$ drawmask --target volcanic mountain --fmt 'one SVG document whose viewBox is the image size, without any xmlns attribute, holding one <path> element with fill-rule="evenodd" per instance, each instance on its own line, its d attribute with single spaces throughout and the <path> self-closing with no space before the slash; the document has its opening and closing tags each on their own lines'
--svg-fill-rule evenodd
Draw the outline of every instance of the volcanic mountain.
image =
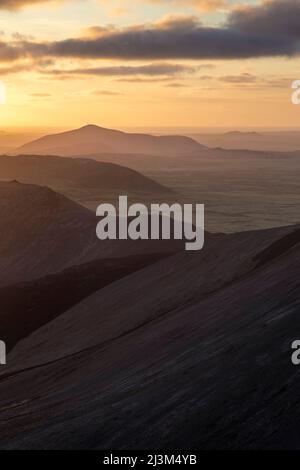
<svg viewBox="0 0 300 470">
<path fill-rule="evenodd" d="M 111 240 L 101 241 L 97 239 L 95 230 L 98 220 L 93 212 L 46 187 L 14 182 L 0 182 L 0 230 L 1 234 L 0 255 L 1 262 L 0 271 L 0 285 L 35 279 L 49 274 L 58 272 L 68 267 L 88 262 L 98 258 L 122 257 L 142 253 L 173 252 L 183 248 L 183 242 L 179 240 L 140 240 L 134 241 L 128 240 Z"/>
<path fill-rule="evenodd" d="M 86 155 L 103 153 L 124 154 L 167 155 L 174 155 L 195 154 L 205 147 L 191 138 L 183 136 L 157 136 L 145 134 L 131 133 L 127 133 L 116 130 L 107 129 L 93 125 L 87 125 L 78 129 L 47 136 L 26 144 L 19 148 L 15 153 L 22 154 L 28 154 L 70 156 Z"/>
<path fill-rule="evenodd" d="M 1 448 L 10 449 L 162 449 L 169 448 L 200 449 L 277 448 L 300 447 L 298 427 L 300 416 L 299 399 L 300 387 L 298 370 L 291 362 L 291 344 L 299 328 L 300 230 L 298 226 L 229 235 L 215 240 L 200 252 L 177 254 L 107 286 L 92 295 L 19 343 L 8 357 L 8 364 L 0 373 L 1 420 Z"/>
</svg>

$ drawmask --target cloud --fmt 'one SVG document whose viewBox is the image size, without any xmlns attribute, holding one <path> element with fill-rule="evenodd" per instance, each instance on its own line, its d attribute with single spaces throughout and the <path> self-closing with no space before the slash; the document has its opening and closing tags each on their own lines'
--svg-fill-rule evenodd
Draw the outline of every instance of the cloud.
<svg viewBox="0 0 300 470">
<path fill-rule="evenodd" d="M 299 26 L 300 10 L 300 0 L 267 0 L 258 5 L 246 6 L 236 8 L 228 14 L 225 23 L 220 26 L 211 27 L 201 24 L 196 16 L 168 16 L 156 23 L 116 28 L 110 26 L 106 27 L 94 27 L 89 30 L 89 35 L 50 42 L 25 41 L 20 40 L 8 45 L 0 41 L 0 60 L 4 61 L 15 60 L 21 57 L 41 58 L 109 59 L 154 61 L 169 60 L 200 60 L 221 59 L 226 60 L 265 57 L 292 57 L 300 54 L 300 30 Z M 73 73 L 100 74 L 117 72 L 114 68 L 107 69 L 97 68 L 91 70 L 77 69 Z M 135 72 L 126 68 L 119 68 L 119 73 L 123 75 Z M 145 74 L 151 75 L 151 70 L 144 69 Z M 156 71 L 151 64 L 153 75 Z M 164 71 L 172 74 L 172 69 Z"/>
<path fill-rule="evenodd" d="M 290 86 L 293 80 L 291 77 L 281 76 L 277 76 L 271 75 L 267 77 L 265 76 L 259 76 L 246 72 L 234 75 L 214 76 L 205 76 L 197 77 L 197 80 L 206 81 L 222 82 L 226 84 L 231 85 L 235 88 L 246 87 L 249 89 L 256 89 L 277 88 L 282 88 L 286 89 L 290 88 Z"/>
<path fill-rule="evenodd" d="M 0 77 L 4 75 L 8 75 L 17 74 L 21 72 L 31 72 L 35 70 L 42 70 L 50 66 L 54 66 L 55 62 L 51 60 L 35 60 L 31 61 L 24 61 L 14 62 L 5 66 L 1 66 L 0 69 Z"/>
<path fill-rule="evenodd" d="M 15 41 L 31 41 L 35 39 L 34 36 L 30 35 L 25 35 L 18 32 L 16 32 L 12 34 L 12 39 Z"/>
<path fill-rule="evenodd" d="M 262 4 L 249 6 L 244 6 L 234 9 L 230 14 L 227 21 L 227 24 L 229 28 L 246 33 L 251 33 L 255 31 L 257 35 L 270 36 L 274 36 L 279 35 L 285 37 L 300 38 L 300 0 L 265 0 Z"/>
<path fill-rule="evenodd" d="M 152 25 L 152 29 L 154 28 L 159 31 L 160 30 L 165 31 L 170 31 L 172 30 L 177 31 L 179 30 L 183 32 L 185 31 L 187 32 L 194 28 L 195 29 L 200 26 L 200 21 L 198 16 L 189 16 L 181 14 L 168 14 L 158 20 Z M 139 28 L 133 28 L 133 30 L 137 30 Z M 151 30 L 151 25 L 149 29 Z"/>
<path fill-rule="evenodd" d="M 45 97 L 43 98 L 51 97 L 51 94 L 47 93 L 31 93 L 31 96 L 34 97 L 42 98 Z"/>
<path fill-rule="evenodd" d="M 258 81 L 258 77 L 255 76 L 255 75 L 248 73 L 241 73 L 243 74 L 235 75 L 230 75 L 219 77 L 218 76 L 218 80 L 222 81 L 222 82 L 235 84 L 236 83 L 240 84 L 243 83 L 255 83 Z"/>
<path fill-rule="evenodd" d="M 24 56 L 24 52 L 22 48 L 16 46 L 12 46 L 3 41 L 0 41 L 0 61 L 3 62 L 7 62 L 14 61 Z"/>
<path fill-rule="evenodd" d="M 226 22 L 222 27 L 210 27 L 202 25 L 196 17 L 173 17 L 167 17 L 156 23 L 118 29 L 102 29 L 94 37 L 74 38 L 45 44 L 28 43 L 24 44 L 29 54 L 62 57 L 91 58 L 107 58 L 133 60 L 198 59 L 237 59 L 259 57 L 292 56 L 299 54 L 300 50 L 299 36 L 300 32 L 299 24 L 300 6 L 299 0 L 270 0 L 258 6 L 250 6 L 236 9 L 228 15 Z"/>
<path fill-rule="evenodd" d="M 32 66 L 31 66 L 27 64 L 16 64 L 14 65 L 9 66 L 5 67 L 0 67 L 0 77 L 6 75 L 14 74 L 22 72 L 29 71 L 32 69 Z"/>
<path fill-rule="evenodd" d="M 92 95 L 109 96 L 121 96 L 122 94 L 123 93 L 107 90 L 96 90 L 91 93 Z"/>
<path fill-rule="evenodd" d="M 228 7 L 230 3 L 229 0 L 138 0 L 143 3 L 148 3 L 165 4 L 168 6 L 176 7 L 177 6 L 189 6 L 194 7 L 202 11 L 213 11 L 223 9 Z M 17 10 L 26 7 L 32 6 L 38 4 L 53 2 L 63 1 L 65 0 L 0 0 L 0 9 L 13 10 Z M 110 14 L 113 16 L 121 16 L 129 13 L 129 9 L 128 8 L 121 6 L 119 7 L 115 7 L 110 10 Z M 98 1 L 103 2 L 103 0 Z"/>
<path fill-rule="evenodd" d="M 176 6 L 182 6 L 184 7 L 189 6 L 194 7 L 202 11 L 213 11 L 222 9 L 227 8 L 230 4 L 230 0 L 148 0 L 148 3 L 149 2 L 157 4 L 165 4 L 169 6 L 171 5 L 175 7 Z M 147 0 L 142 0 L 145 3 Z"/>
<path fill-rule="evenodd" d="M 182 83 L 178 83 L 177 82 L 173 83 L 169 83 L 165 85 L 165 87 L 174 88 L 185 88 L 186 86 L 186 85 Z"/>
<path fill-rule="evenodd" d="M 137 66 L 118 66 L 102 67 L 84 68 L 62 69 L 45 69 L 42 73 L 53 75 L 78 75 L 123 76 L 133 76 L 137 75 L 154 76 L 172 76 L 184 73 L 192 73 L 196 71 L 196 67 L 193 67 L 175 64 L 161 63 L 152 64 Z"/>
<path fill-rule="evenodd" d="M 116 82 L 126 83 L 135 84 L 143 84 L 148 83 L 152 84 L 157 83 L 169 82 L 170 78 L 171 77 L 164 77 L 166 76 L 158 77 L 153 77 L 153 76 L 150 78 L 139 77 L 129 78 L 120 78 L 113 80 Z"/>
<path fill-rule="evenodd" d="M 290 86 L 293 80 L 291 77 L 273 76 L 272 75 L 268 77 L 258 76 L 248 73 L 241 73 L 243 74 L 228 76 L 224 76 L 216 77 L 217 80 L 226 83 L 235 85 L 248 86 L 248 85 L 252 88 L 260 88 L 264 89 L 269 88 L 282 88 L 286 89 L 290 88 Z"/>
<path fill-rule="evenodd" d="M 5 10 L 17 10 L 28 6 L 32 6 L 38 4 L 53 2 L 56 2 L 60 0 L 0 0 L 0 9 Z"/>
<path fill-rule="evenodd" d="M 83 32 L 84 37 L 91 38 L 96 38 L 101 36 L 102 35 L 118 31 L 118 29 L 115 25 L 109 24 L 108 25 L 102 26 L 91 26 L 84 29 Z"/>
</svg>

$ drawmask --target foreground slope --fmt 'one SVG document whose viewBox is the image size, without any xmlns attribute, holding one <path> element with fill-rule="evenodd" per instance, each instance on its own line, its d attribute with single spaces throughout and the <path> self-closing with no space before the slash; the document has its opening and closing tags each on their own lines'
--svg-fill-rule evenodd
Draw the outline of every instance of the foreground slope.
<svg viewBox="0 0 300 470">
<path fill-rule="evenodd" d="M 212 242 L 208 250 L 196 254 L 182 253 L 108 286 L 79 304 L 17 345 L 9 357 L 9 366 L 1 373 L 0 383 L 2 448 L 233 448 L 300 447 L 297 426 L 300 416 L 298 397 L 300 389 L 297 370 L 290 362 L 290 345 L 299 327 L 299 309 L 300 239 L 299 226 L 233 235 Z"/>
<path fill-rule="evenodd" d="M 17 153 L 34 154 L 42 154 L 66 156 L 72 156 L 97 153 L 122 153 L 159 155 L 167 155 L 174 154 L 178 155 L 194 153 L 205 147 L 190 138 L 182 136 L 156 136 L 145 134 L 127 133 L 115 130 L 107 129 L 93 125 L 88 125 L 81 128 L 58 134 L 45 136 L 37 140 L 24 145 L 18 149 Z"/>
</svg>

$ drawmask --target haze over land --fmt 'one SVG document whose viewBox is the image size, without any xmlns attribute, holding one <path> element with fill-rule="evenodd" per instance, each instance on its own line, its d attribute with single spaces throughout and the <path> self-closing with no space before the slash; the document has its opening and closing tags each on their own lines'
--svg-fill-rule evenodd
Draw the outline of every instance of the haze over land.
<svg viewBox="0 0 300 470">
<path fill-rule="evenodd" d="M 230 149 L 237 149 L 275 151 L 285 151 L 287 152 L 299 150 L 300 146 L 300 130 L 280 128 L 271 130 L 253 127 L 248 130 L 243 130 L 227 129 L 178 127 L 170 128 L 165 127 L 159 128 L 155 127 L 137 128 L 129 128 L 121 126 L 118 130 L 123 130 L 123 132 L 137 134 L 145 134 L 155 136 L 188 136 L 202 145 L 213 148 L 220 147 Z M 18 153 L 18 149 L 45 136 L 67 132 L 72 129 L 72 125 L 69 129 L 56 129 L 48 128 L 44 129 L 34 128 L 25 130 L 16 128 L 16 129 L 5 130 L 0 133 L 0 153 Z M 99 124 L 97 127 L 101 127 L 101 118 Z"/>
<path fill-rule="evenodd" d="M 257 132 L 232 132 L 219 135 L 220 142 L 215 134 L 205 134 L 210 140 L 210 147 L 204 146 L 182 136 L 169 136 L 162 140 L 149 134 L 138 134 L 104 129 L 97 126 L 87 126 L 66 133 L 49 135 L 15 150 L 14 153 L 30 153 L 25 156 L 0 156 L 0 170 L 3 179 L 46 185 L 94 211 L 101 201 L 116 203 L 121 193 L 127 194 L 132 202 L 143 202 L 147 204 L 156 201 L 205 203 L 206 207 L 206 225 L 208 230 L 216 232 L 231 232 L 298 223 L 299 218 L 298 202 L 299 196 L 298 174 L 300 162 L 300 151 L 286 150 L 266 150 L 268 135 Z M 245 149 L 235 149 L 217 148 L 220 143 L 224 144 L 224 139 L 239 140 Z M 255 141 L 257 146 L 261 140 L 261 150 L 247 150 Z M 49 155 L 50 151 L 68 155 L 64 159 Z M 121 148 L 117 151 L 112 153 L 113 146 Z M 139 153 L 138 148 L 143 149 L 144 153 Z M 281 139 L 281 134 L 277 134 L 277 139 Z M 102 152 L 109 147 L 110 151 Z"/>
</svg>

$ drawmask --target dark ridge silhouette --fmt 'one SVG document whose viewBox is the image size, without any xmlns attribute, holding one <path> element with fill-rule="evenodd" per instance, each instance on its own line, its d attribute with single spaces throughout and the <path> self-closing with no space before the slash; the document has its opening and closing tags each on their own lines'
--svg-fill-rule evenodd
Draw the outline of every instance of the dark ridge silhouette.
<svg viewBox="0 0 300 470">
<path fill-rule="evenodd" d="M 180 155 L 196 153 L 206 148 L 191 138 L 183 136 L 157 136 L 145 134 L 127 133 L 116 130 L 107 129 L 93 125 L 87 125 L 81 128 L 53 135 L 49 135 L 24 145 L 18 149 L 15 153 L 31 154 L 38 154 L 70 156 L 99 153 L 118 153 L 156 155 Z"/>
<path fill-rule="evenodd" d="M 296 245 L 300 243 L 300 228 L 288 234 L 284 237 L 276 241 L 260 253 L 257 254 L 254 258 L 257 267 L 263 266 L 265 264 L 281 256 L 285 253 L 290 250 Z"/>
<path fill-rule="evenodd" d="M 96 260 L 86 264 L 69 268 L 57 274 L 47 276 L 32 282 L 26 282 L 6 287 L 0 288 L 0 303 L 1 307 L 0 322 L 0 338 L 6 342 L 8 352 L 12 349 L 19 340 L 27 336 L 43 325 L 49 322 L 89 295 L 114 281 L 141 269 L 162 259 L 171 254 L 157 254 L 134 256 L 116 259 L 110 259 Z"/>
<path fill-rule="evenodd" d="M 0 174 L 2 180 L 17 180 L 22 182 L 40 185 L 81 188 L 90 189 L 97 188 L 103 190 L 113 190 L 121 192 L 132 192 L 139 191 L 148 192 L 151 194 L 165 194 L 174 192 L 136 171 L 114 163 L 99 162 L 89 159 L 74 159 L 51 156 L 27 156 L 0 156 Z"/>
<path fill-rule="evenodd" d="M 117 258 L 126 255 L 173 252 L 179 251 L 184 248 L 184 242 L 180 240 L 111 240 L 99 241 L 96 236 L 96 225 L 99 220 L 94 213 L 63 196 L 48 188 L 29 184 L 21 184 L 17 182 L 0 182 L 0 228 L 1 234 L 0 255 L 1 259 L 0 270 L 0 286 L 36 279 L 47 275 L 56 273 L 74 265 L 79 265 L 99 258 Z"/>
<path fill-rule="evenodd" d="M 248 131 L 229 131 L 224 134 L 225 136 L 240 137 L 259 137 L 263 135 L 258 132 L 254 131 L 246 132 Z"/>
</svg>

